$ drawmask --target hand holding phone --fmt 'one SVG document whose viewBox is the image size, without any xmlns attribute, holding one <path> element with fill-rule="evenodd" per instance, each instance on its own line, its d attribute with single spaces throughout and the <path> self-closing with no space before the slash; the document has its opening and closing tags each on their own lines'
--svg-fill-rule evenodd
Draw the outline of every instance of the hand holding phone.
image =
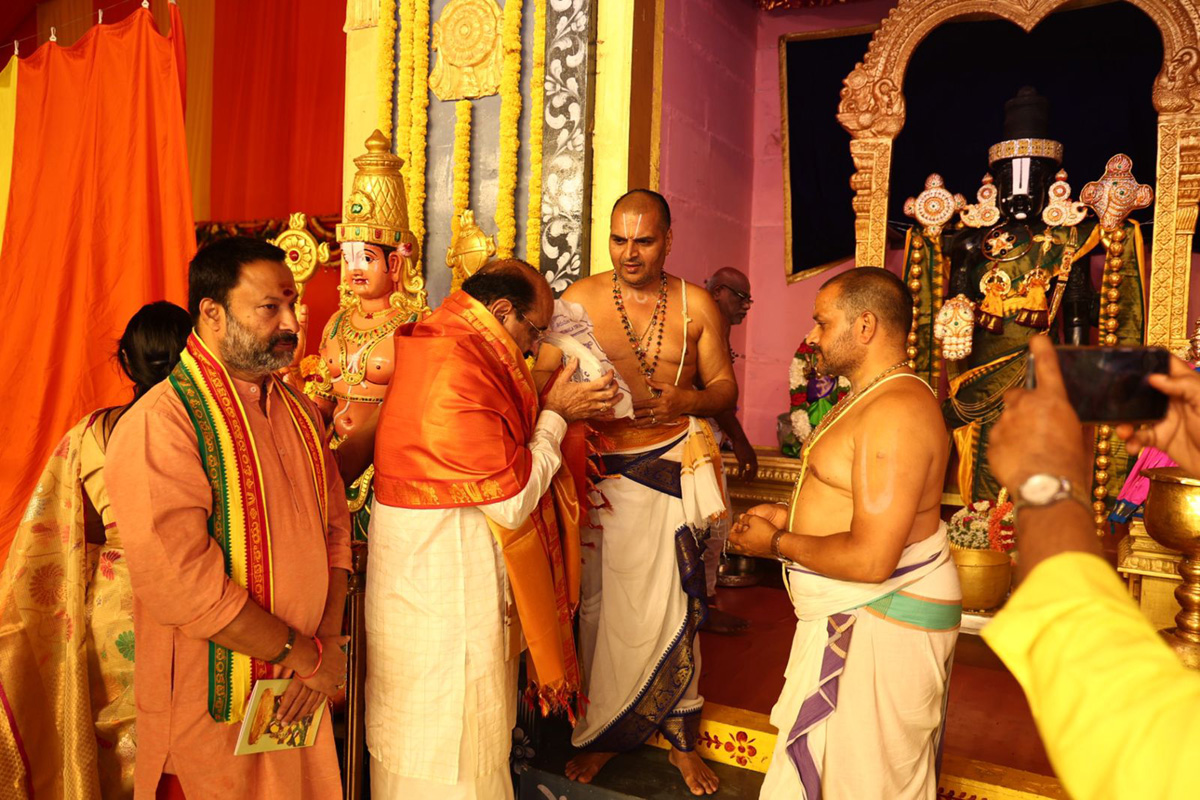
<svg viewBox="0 0 1200 800">
<path fill-rule="evenodd" d="M 1058 346 L 1056 351 L 1068 399 L 1082 423 L 1140 423 L 1162 419 L 1167 411 L 1168 397 L 1149 383 L 1152 374 L 1167 374 L 1171 356 L 1166 349 L 1159 347 L 1084 347 Z M 1034 355 L 1030 352 L 1025 387 L 1031 389 L 1036 387 Z"/>
</svg>

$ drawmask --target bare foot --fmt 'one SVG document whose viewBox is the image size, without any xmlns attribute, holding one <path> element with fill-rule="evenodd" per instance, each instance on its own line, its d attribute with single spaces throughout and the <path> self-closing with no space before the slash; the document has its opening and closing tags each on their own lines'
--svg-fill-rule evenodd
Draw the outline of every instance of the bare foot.
<svg viewBox="0 0 1200 800">
<path fill-rule="evenodd" d="M 601 768 L 618 754 L 614 752 L 588 752 L 579 755 L 569 761 L 566 766 L 565 773 L 568 779 L 582 783 L 590 783 Z"/>
<path fill-rule="evenodd" d="M 672 748 L 669 754 L 669 761 L 679 769 L 690 791 L 695 795 L 713 794 L 718 790 L 719 780 L 715 773 L 711 770 L 695 752 L 685 752 Z"/>
</svg>

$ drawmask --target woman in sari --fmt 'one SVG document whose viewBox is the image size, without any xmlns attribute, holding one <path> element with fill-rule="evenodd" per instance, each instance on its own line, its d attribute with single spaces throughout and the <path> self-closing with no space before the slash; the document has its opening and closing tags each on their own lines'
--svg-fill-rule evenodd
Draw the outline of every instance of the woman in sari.
<svg viewBox="0 0 1200 800">
<path fill-rule="evenodd" d="M 131 798 L 136 744 L 134 724 L 132 590 L 117 526 L 111 515 L 104 478 L 104 452 L 110 435 L 121 416 L 148 388 L 165 379 L 176 364 L 193 324 L 186 310 L 162 300 L 142 307 L 130 320 L 119 343 L 116 360 L 134 386 L 134 397 L 127 405 L 94 411 L 72 428 L 53 451 L 18 528 L 0 579 L 0 795 L 14 790 L 18 797 Z"/>
</svg>

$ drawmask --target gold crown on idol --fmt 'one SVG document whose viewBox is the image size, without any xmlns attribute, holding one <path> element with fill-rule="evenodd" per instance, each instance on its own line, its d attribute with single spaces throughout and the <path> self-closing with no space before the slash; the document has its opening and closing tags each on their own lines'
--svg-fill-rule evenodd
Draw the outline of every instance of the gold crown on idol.
<svg viewBox="0 0 1200 800">
<path fill-rule="evenodd" d="M 345 204 L 343 223 L 336 225 L 336 238 L 338 242 L 360 242 L 398 248 L 404 238 L 409 238 L 406 191 L 401 173 L 402 159 L 391 152 L 391 139 L 376 129 L 365 142 L 367 152 L 353 160 L 357 168 L 350 195 Z"/>
<path fill-rule="evenodd" d="M 1003 141 L 991 146 L 988 152 L 990 166 L 1001 160 L 1020 157 L 1040 157 L 1053 159 L 1057 164 L 1061 164 L 1063 155 L 1063 147 L 1062 143 L 1049 139 L 1039 138 L 1022 138 Z"/>
</svg>

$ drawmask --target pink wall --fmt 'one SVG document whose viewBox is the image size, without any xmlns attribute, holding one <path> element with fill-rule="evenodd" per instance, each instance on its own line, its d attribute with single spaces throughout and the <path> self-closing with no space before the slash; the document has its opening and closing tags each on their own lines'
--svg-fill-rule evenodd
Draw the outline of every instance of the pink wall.
<svg viewBox="0 0 1200 800">
<path fill-rule="evenodd" d="M 672 207 L 673 249 L 667 266 L 671 272 L 700 285 L 718 268 L 729 265 L 748 272 L 752 215 L 754 160 L 752 149 L 757 11 L 751 0 L 668 0 L 665 4 L 661 146 L 662 155 L 660 189 Z M 745 352 L 745 325 L 733 332 L 733 346 L 738 353 Z M 744 364 L 739 360 L 737 367 L 739 381 L 744 384 Z"/>
<path fill-rule="evenodd" d="M 859 26 L 880 21 L 895 4 L 895 0 L 872 0 L 837 6 L 758 15 L 753 123 L 754 182 L 749 255 L 750 271 L 756 302 L 747 320 L 747 359 L 741 402 L 743 424 L 753 444 L 776 445 L 776 416 L 788 409 L 787 371 L 797 346 L 811 327 L 811 312 L 817 290 L 822 282 L 852 265 L 852 261 L 801 282 L 787 285 L 784 258 L 783 168 L 781 142 L 782 115 L 779 76 L 779 38 L 785 34 Z M 803 124 L 803 120 L 789 120 L 792 125 Z"/>
</svg>

